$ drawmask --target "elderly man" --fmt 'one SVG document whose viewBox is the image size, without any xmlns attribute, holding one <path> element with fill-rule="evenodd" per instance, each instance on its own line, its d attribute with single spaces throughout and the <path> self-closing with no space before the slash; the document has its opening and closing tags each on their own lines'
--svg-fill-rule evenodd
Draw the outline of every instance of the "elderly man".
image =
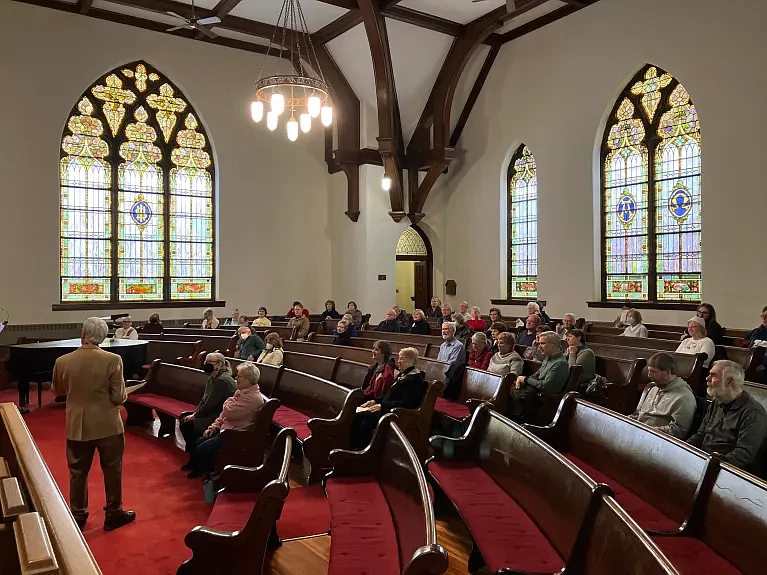
<svg viewBox="0 0 767 575">
<path fill-rule="evenodd" d="M 88 517 L 88 476 L 94 454 L 97 449 L 104 480 L 106 498 L 104 530 L 110 531 L 135 521 L 135 512 L 122 510 L 122 461 L 124 449 L 124 430 L 119 408 L 127 398 L 123 374 L 123 366 L 120 356 L 103 350 L 98 346 L 105 340 L 108 330 L 106 323 L 98 317 L 91 317 L 84 322 L 81 334 L 81 348 L 57 359 L 53 370 L 52 387 L 56 395 L 67 395 L 66 418 L 66 453 L 70 474 L 70 507 L 78 526 L 83 530 Z"/>
<path fill-rule="evenodd" d="M 685 439 L 690 431 L 697 405 L 693 392 L 687 383 L 676 374 L 676 362 L 671 354 L 664 352 L 660 352 L 653 355 L 648 362 L 648 375 L 652 384 L 647 386 L 642 394 L 636 409 L 630 417 L 646 425 L 680 439 Z"/>
<path fill-rule="evenodd" d="M 121 323 L 121 327 L 116 329 L 114 335 L 114 339 L 127 339 L 138 340 L 138 334 L 136 329 L 132 327 L 132 319 L 130 315 L 120 318 Z"/>
<path fill-rule="evenodd" d="M 468 302 L 464 300 L 459 303 L 459 313 L 463 316 L 466 321 L 470 320 L 471 318 L 470 314 L 468 310 L 469 310 Z"/>
<path fill-rule="evenodd" d="M 509 415 L 512 420 L 522 423 L 529 420 L 541 405 L 539 393 L 560 394 L 567 383 L 569 375 L 569 365 L 561 350 L 561 340 L 555 332 L 548 331 L 539 335 L 539 347 L 546 356 L 539 369 L 535 374 L 527 376 L 518 376 L 510 398 Z"/>
<path fill-rule="evenodd" d="M 715 361 L 707 378 L 707 393 L 713 400 L 709 406 L 697 432 L 688 439 L 688 443 L 709 453 L 718 453 L 723 455 L 725 461 L 733 465 L 755 473 L 760 471 L 757 457 L 767 437 L 767 414 L 764 408 L 743 389 L 745 374 L 740 364 L 727 360 Z"/>
<path fill-rule="evenodd" d="M 227 319 L 224 323 L 224 325 L 229 326 L 237 326 L 241 323 L 239 321 L 240 315 L 239 311 L 236 307 L 232 313 L 231 317 Z"/>
<path fill-rule="evenodd" d="M 452 309 L 450 305 L 444 302 L 441 307 L 441 312 L 440 323 L 452 322 L 452 313 L 453 315 Z"/>
<path fill-rule="evenodd" d="M 443 342 L 440 346 L 440 350 L 437 359 L 452 364 L 466 364 L 466 353 L 464 345 L 455 337 L 456 329 L 455 323 L 451 322 L 445 322 L 441 327 Z"/>
<path fill-rule="evenodd" d="M 400 331 L 406 332 L 411 323 L 411 319 L 408 313 L 397 305 L 396 304 L 393 308 L 396 314 L 396 320 L 400 327 Z"/>
<path fill-rule="evenodd" d="M 389 308 L 386 313 L 386 319 L 378 324 L 375 331 L 388 332 L 399 333 L 401 330 L 400 325 L 397 318 L 397 311 L 393 308 Z"/>
<path fill-rule="evenodd" d="M 564 314 L 562 322 L 558 324 L 556 331 L 562 340 L 566 340 L 568 331 L 575 328 L 576 320 L 576 316 L 571 313 Z"/>
<path fill-rule="evenodd" d="M 541 321 L 540 317 L 535 314 L 530 314 L 526 320 L 525 326 L 525 330 L 520 332 L 517 338 L 517 344 L 524 346 L 532 346 L 535 342 L 537 333 L 536 332 L 537 327 L 540 325 Z"/>
</svg>

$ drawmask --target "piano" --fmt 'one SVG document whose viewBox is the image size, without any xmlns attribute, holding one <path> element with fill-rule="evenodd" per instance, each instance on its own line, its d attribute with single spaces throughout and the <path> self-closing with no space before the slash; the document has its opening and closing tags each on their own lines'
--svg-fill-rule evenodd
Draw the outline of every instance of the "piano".
<svg viewBox="0 0 767 575">
<path fill-rule="evenodd" d="M 19 407 L 23 409 L 29 404 L 29 383 L 35 380 L 38 384 L 38 408 L 42 401 L 42 382 L 50 379 L 36 379 L 42 374 L 52 372 L 56 359 L 79 348 L 82 342 L 79 338 L 49 341 L 35 343 L 10 345 L 10 356 L 6 368 L 18 382 L 19 394 Z M 147 341 L 106 339 L 100 346 L 103 350 L 120 355 L 123 361 L 126 379 L 132 378 L 134 373 L 138 373 L 140 366 L 147 364 Z"/>
</svg>

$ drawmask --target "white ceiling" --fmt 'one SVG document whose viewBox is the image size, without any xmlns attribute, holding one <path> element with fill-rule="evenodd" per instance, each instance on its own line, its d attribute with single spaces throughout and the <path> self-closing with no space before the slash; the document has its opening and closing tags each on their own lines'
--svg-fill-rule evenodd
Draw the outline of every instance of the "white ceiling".
<svg viewBox="0 0 767 575">
<path fill-rule="evenodd" d="M 463 24 L 467 23 L 501 6 L 506 4 L 506 0 L 486 0 L 479 2 L 472 2 L 472 0 L 403 0 L 397 4 L 404 7 L 427 13 Z"/>
<path fill-rule="evenodd" d="M 103 0 L 94 0 L 91 8 L 105 10 L 117 13 L 163 23 L 173 26 L 184 23 L 183 22 L 171 16 L 162 13 L 152 12 L 130 6 L 108 2 Z M 198 2 L 195 0 L 195 5 Z"/>
<path fill-rule="evenodd" d="M 195 7 L 200 7 L 208 9 L 212 9 L 217 4 L 217 0 L 194 0 Z M 191 0 L 175 0 L 186 4 L 192 4 Z"/>
<path fill-rule="evenodd" d="M 283 2 L 282 0 L 242 0 L 230 13 L 231 15 L 276 25 Z M 310 34 L 314 32 L 346 13 L 346 9 L 341 8 L 314 0 L 305 0 L 300 4 Z"/>
</svg>

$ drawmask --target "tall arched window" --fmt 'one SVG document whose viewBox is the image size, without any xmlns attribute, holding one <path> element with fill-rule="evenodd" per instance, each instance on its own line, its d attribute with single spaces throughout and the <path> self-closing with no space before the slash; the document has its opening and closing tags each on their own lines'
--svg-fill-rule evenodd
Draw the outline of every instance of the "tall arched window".
<svg viewBox="0 0 767 575">
<path fill-rule="evenodd" d="M 95 82 L 82 96 L 70 115 L 63 137 L 60 164 L 61 202 L 61 302 L 164 302 L 213 299 L 215 287 L 214 266 L 214 167 L 209 142 L 191 106 L 178 89 L 155 69 L 142 61 L 112 70 Z"/>
<path fill-rule="evenodd" d="M 522 144 L 513 155 L 508 172 L 509 191 L 508 236 L 509 240 L 508 253 L 508 299 L 536 299 L 538 295 L 537 284 L 537 180 L 535 159 L 528 147 Z"/>
<path fill-rule="evenodd" d="M 618 100 L 608 122 L 602 147 L 603 267 L 603 299 L 657 302 L 699 302 L 702 294 L 701 210 L 701 139 L 697 113 L 686 90 L 672 75 L 654 66 L 647 65 L 635 77 Z"/>
</svg>

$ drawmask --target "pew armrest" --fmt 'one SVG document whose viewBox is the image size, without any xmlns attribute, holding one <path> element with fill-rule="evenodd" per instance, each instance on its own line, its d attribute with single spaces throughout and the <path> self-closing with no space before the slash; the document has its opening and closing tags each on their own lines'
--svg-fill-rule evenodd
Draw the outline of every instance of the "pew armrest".
<svg viewBox="0 0 767 575">
<path fill-rule="evenodd" d="M 524 428 L 528 430 L 538 437 L 550 444 L 559 446 L 561 438 L 566 437 L 566 428 L 569 422 L 570 416 L 575 404 L 575 399 L 580 395 L 576 392 L 568 392 L 562 397 L 553 419 L 549 424 L 543 425 L 536 425 L 527 423 L 523 424 Z"/>
<path fill-rule="evenodd" d="M 390 413 L 382 417 L 379 421 L 371 443 L 362 451 L 353 451 L 341 449 L 335 449 L 330 452 L 329 459 L 331 470 L 325 477 L 358 476 L 368 476 L 375 475 L 380 468 L 383 450 L 386 441 L 385 434 L 378 431 L 388 426 L 381 426 L 384 421 L 392 418 L 396 421 L 396 416 Z"/>
<path fill-rule="evenodd" d="M 290 436 L 295 442 L 296 432 L 291 428 L 283 428 L 278 434 L 264 463 L 257 467 L 248 467 L 232 465 L 225 466 L 219 478 L 219 486 L 227 491 L 251 493 L 256 492 L 261 492 L 269 482 L 279 475 L 284 462 L 288 442 L 284 436 Z"/>
<path fill-rule="evenodd" d="M 465 460 L 473 459 L 478 450 L 478 444 L 484 430 L 486 420 L 489 416 L 492 407 L 489 403 L 485 402 L 476 408 L 471 417 L 470 423 L 463 435 L 457 438 L 453 438 L 439 435 L 433 436 L 429 439 L 430 446 L 434 453 L 434 457 L 429 459 L 442 459 Z"/>
</svg>

